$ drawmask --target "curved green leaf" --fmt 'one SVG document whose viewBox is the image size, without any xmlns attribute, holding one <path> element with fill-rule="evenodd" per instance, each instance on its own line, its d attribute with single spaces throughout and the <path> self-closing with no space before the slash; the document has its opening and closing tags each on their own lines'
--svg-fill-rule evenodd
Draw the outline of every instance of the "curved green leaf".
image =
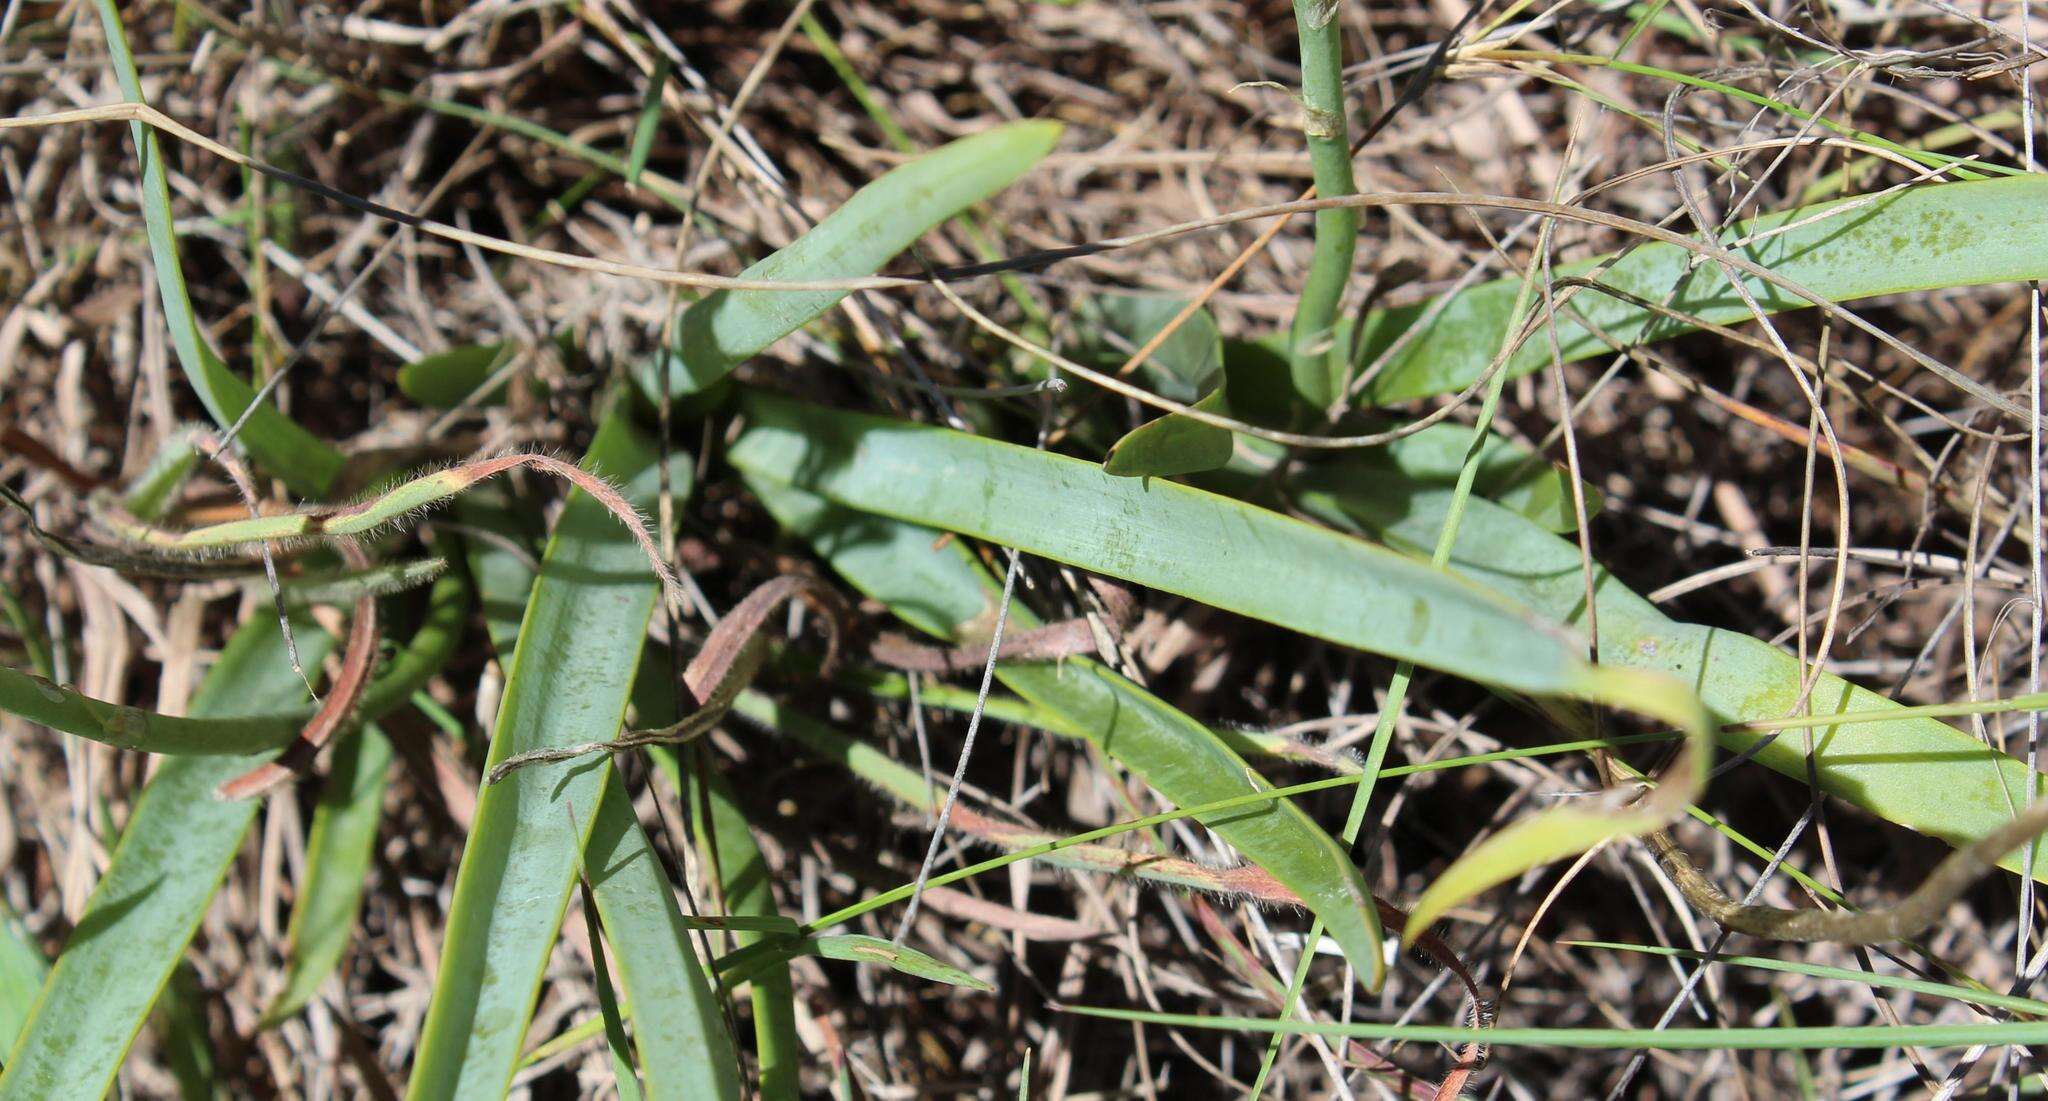
<svg viewBox="0 0 2048 1101">
<path fill-rule="evenodd" d="M 173 716 L 98 700 L 35 675 L 0 667 L 0 710 L 53 729 L 124 749 L 174 756 L 248 755 L 282 747 L 296 736 L 312 712 L 311 707 L 253 716 L 229 714 L 216 717 Z M 383 664 L 359 706 L 363 715 L 376 718 L 410 697 L 424 679 L 445 663 L 461 621 L 470 588 L 464 579 L 443 573 L 429 594 L 430 615 L 411 644 L 395 658 Z"/>
<path fill-rule="evenodd" d="M 998 675 L 1008 687 L 1092 741 L 1177 805 L 1191 806 L 1256 792 L 1269 786 L 1220 736 L 1122 677 L 1087 659 L 1071 658 L 1059 665 L 999 664 Z M 863 516 L 749 471 L 749 483 L 785 528 L 809 540 L 850 583 L 920 629 L 951 641 L 989 619 L 997 586 L 958 540 L 939 546 L 933 530 L 877 516 Z M 1368 889 L 1343 848 L 1293 803 L 1281 802 L 1257 811 L 1210 816 L 1204 823 L 1300 898 L 1326 925 L 1358 972 L 1376 987 L 1384 968 L 1377 912 Z M 1010 614 L 1021 629 L 1036 620 L 1018 601 Z M 1087 464 L 1077 464 L 1095 478 L 1127 486 Z"/>
<path fill-rule="evenodd" d="M 429 407 L 448 408 L 458 405 L 489 380 L 494 372 L 511 360 L 515 348 L 503 342 L 491 344 L 467 344 L 428 355 L 400 367 L 397 374 L 398 388 L 412 401 Z M 502 404 L 502 396 L 494 396 L 486 404 Z"/>
<path fill-rule="evenodd" d="M 141 166 L 141 205 L 170 340 L 186 376 L 216 423 L 225 428 L 235 422 L 254 399 L 251 387 L 228 369 L 207 343 L 183 279 L 160 136 L 152 127 L 136 121 L 130 125 Z M 285 480 L 297 494 L 317 498 L 325 496 L 345 464 L 340 453 L 293 422 L 273 405 L 266 404 L 253 413 L 237 438 L 256 461 Z M 111 62 L 125 97 L 131 102 L 147 102 L 114 0 L 97 0 Z"/>
<path fill-rule="evenodd" d="M 1540 694 L 1578 694 L 1590 687 L 1581 644 L 1490 592 L 1393 551 L 1244 503 L 1177 484 L 1110 477 L 1093 464 L 944 429 L 813 406 L 751 391 L 742 399 L 750 422 L 729 452 L 729 460 L 752 477 L 782 482 L 855 509 L 958 532 L 1166 591 L 1354 648 L 1409 660 L 1487 684 Z"/>
<path fill-rule="evenodd" d="M 2048 177 L 2029 176 L 1911 188 L 1878 198 L 1861 197 L 1771 214 L 1737 225 L 1728 241 L 1845 210 L 1733 250 L 1834 302 L 1902 292 L 2048 278 Z M 1365 399 L 1382 405 L 1464 389 L 1480 375 L 1500 349 L 1521 280 L 1512 277 L 1459 291 L 1429 324 L 1415 333 L 1365 390 Z M 1557 277 L 1586 276 L 1656 303 L 1673 294 L 1671 307 L 1724 325 L 1749 321 L 1753 315 L 1716 266 L 1691 267 L 1692 254 L 1671 244 L 1641 244 L 1603 273 L 1597 270 L 1609 256 L 1557 267 Z M 1624 343 L 1664 340 L 1690 329 L 1613 297 L 1589 290 L 1575 296 L 1567 309 Z M 1370 312 L 1359 327 L 1360 356 L 1368 362 L 1417 325 L 1433 302 Z M 1610 346 L 1571 316 L 1559 317 L 1558 340 L 1566 361 L 1603 354 Z M 1811 304 L 1773 284 L 1745 276 L 1745 286 L 1768 313 L 1805 308 Z M 1528 341 L 1506 368 L 1523 375 L 1550 363 L 1549 341 Z"/>
<path fill-rule="evenodd" d="M 1010 123 L 954 142 L 899 166 L 864 187 L 797 240 L 746 269 L 741 277 L 754 279 L 828 280 L 872 275 L 939 222 L 1001 190 L 1039 161 L 1054 145 L 1063 127 L 1051 120 Z M 838 303 L 848 292 L 719 291 L 690 306 L 680 323 L 673 355 L 658 357 L 636 375 L 651 400 L 665 391 L 676 396 L 706 390 L 738 365 Z"/>
<path fill-rule="evenodd" d="M 257 1028 L 273 1027 L 299 1012 L 339 964 L 354 934 L 365 884 L 370 872 L 393 750 L 389 739 L 373 724 L 342 739 L 331 754 L 328 773 L 315 808 L 307 840 L 303 875 L 287 927 L 287 972 L 285 985 L 265 1009 Z"/>
<path fill-rule="evenodd" d="M 2025 764 L 1934 718 L 1910 717 L 1815 729 L 1815 773 L 1820 789 L 1892 822 L 1961 846 L 2004 824 L 2030 798 Z M 1795 656 L 1737 632 L 1674 621 L 1596 566 L 1596 599 L 1602 663 L 1665 671 L 1691 685 L 1718 724 L 1785 718 L 1798 698 L 1802 670 Z M 1451 566 L 1552 621 L 1573 626 L 1585 620 L 1585 589 L 1578 547 L 1517 515 L 1479 500 L 1468 505 Z M 1335 525 L 1362 531 L 1418 554 L 1427 554 L 1440 524 L 1447 495 L 1384 481 L 1354 488 L 1341 505 L 1319 490 L 1294 497 L 1304 510 Z M 1804 782 L 1807 776 L 1802 739 L 1722 729 L 1716 737 L 1731 752 L 1747 751 L 1768 740 L 1754 757 L 1760 764 Z M 1897 703 L 1832 675 L 1822 674 L 1810 700 L 1815 715 L 1897 709 Z M 2048 881 L 2048 838 L 2034 843 L 2036 876 Z M 2011 870 L 2023 867 L 2024 847 L 2000 862 Z"/>
</svg>

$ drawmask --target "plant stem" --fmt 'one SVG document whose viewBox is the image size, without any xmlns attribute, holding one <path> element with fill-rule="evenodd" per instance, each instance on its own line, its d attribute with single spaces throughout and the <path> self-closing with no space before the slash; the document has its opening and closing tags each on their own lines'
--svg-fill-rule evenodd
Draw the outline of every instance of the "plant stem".
<svg viewBox="0 0 2048 1101">
<path fill-rule="evenodd" d="M 1319 414 L 1345 390 L 1343 374 L 1348 362 L 1335 340 L 1335 317 L 1352 270 L 1359 220 L 1357 208 L 1319 210 L 1316 214 L 1313 257 L 1290 332 L 1291 373 L 1297 396 Z M 1355 194 L 1356 187 L 1351 164 L 1343 93 L 1341 27 L 1336 17 L 1339 0 L 1295 0 L 1302 69 L 1301 101 L 1305 117 L 1303 126 L 1318 195 L 1327 198 Z"/>
</svg>

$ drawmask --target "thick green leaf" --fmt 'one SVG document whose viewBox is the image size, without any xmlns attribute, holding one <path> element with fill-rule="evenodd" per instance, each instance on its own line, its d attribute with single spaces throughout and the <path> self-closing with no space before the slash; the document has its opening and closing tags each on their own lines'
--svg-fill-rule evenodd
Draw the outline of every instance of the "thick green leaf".
<svg viewBox="0 0 2048 1101">
<path fill-rule="evenodd" d="M 1187 304 L 1184 300 L 1167 296 L 1139 294 L 1107 294 L 1084 300 L 1076 310 L 1079 329 L 1074 355 L 1083 361 L 1109 369 L 1119 368 L 1130 352 L 1153 338 Z M 1222 337 L 1215 321 L 1206 309 L 1198 309 L 1137 369 L 1155 392 L 1177 401 L 1191 403 L 1213 388 L 1224 365 Z"/>
<path fill-rule="evenodd" d="M 2029 176 L 1912 188 L 1874 200 L 1853 199 L 1767 215 L 1734 227 L 1730 241 L 1858 203 L 1863 205 L 1735 249 L 1736 253 L 1835 302 L 1903 292 L 2048 278 L 2048 178 Z M 1461 290 L 1424 330 L 1416 332 L 1365 390 L 1366 400 L 1383 404 L 1461 390 L 1476 380 L 1500 348 L 1521 280 L 1506 279 Z M 1557 267 L 1558 277 L 1593 276 L 1603 283 L 1657 303 L 1671 298 L 1671 307 L 1725 325 L 1751 320 L 1748 308 L 1714 264 L 1691 267 L 1692 254 L 1671 244 L 1642 244 L 1604 273 L 1595 270 L 1607 257 Z M 1650 342 L 1688 331 L 1686 327 L 1590 289 L 1574 296 L 1569 309 L 1622 342 Z M 1368 362 L 1417 324 L 1432 302 L 1370 312 L 1362 325 L 1360 356 Z M 1559 318 L 1558 340 L 1567 361 L 1599 355 L 1610 346 L 1569 316 Z M 1744 284 L 1769 313 L 1804 308 L 1811 304 L 1774 284 L 1746 277 Z M 1528 373 L 1550 363 L 1549 341 L 1529 340 L 1507 367 L 1514 374 Z"/>
<path fill-rule="evenodd" d="M 609 777 L 586 853 L 587 873 L 626 991 L 626 1014 L 631 1020 L 648 1098 L 737 1099 L 742 1093 L 736 1055 L 718 1003 L 694 951 L 693 940 L 664 869 L 632 811 L 630 797 L 616 774 Z"/>
<path fill-rule="evenodd" d="M 245 756 L 185 756 L 166 759 L 145 789 L 88 907 L 52 972 L 0 1081 L 0 1099 L 99 1095 L 104 1091 L 212 898 L 259 804 L 254 801 L 222 801 L 212 795 L 217 785 L 246 771 L 252 762 Z M 194 724 L 230 719 L 240 711 L 280 711 L 305 692 L 289 667 L 276 621 L 260 615 L 237 631 L 193 702 Z M 444 574 L 430 593 L 427 614 L 405 649 L 390 661 L 362 705 L 370 719 L 405 699 L 451 655 L 467 612 L 469 589 L 459 574 Z M 329 642 L 303 620 L 297 629 L 302 659 L 317 663 Z M 299 720 L 277 719 L 285 731 L 270 747 L 290 739 Z"/>
<path fill-rule="evenodd" d="M 143 792 L 100 881 L 44 985 L 33 1014 L 0 1075 L 0 1099 L 32 1101 L 55 1097 L 97 1098 L 104 1095 L 210 903 L 261 803 L 215 799 L 213 789 L 250 768 L 248 759 L 236 757 L 183 757 L 166 760 Z M 192 713 L 200 718 L 288 706 L 305 694 L 286 657 L 277 622 L 258 615 L 236 632 L 193 699 Z M 303 619 L 296 624 L 302 660 L 319 663 L 332 641 Z"/>
<path fill-rule="evenodd" d="M 0 900 L 0 1049 L 11 1050 L 29 1018 L 33 1004 L 46 978 L 50 964 L 13 909 Z"/>
<path fill-rule="evenodd" d="M 863 188 L 798 239 L 742 272 L 749 279 L 828 280 L 872 275 L 939 222 L 1001 190 L 1039 161 L 1056 143 L 1062 126 L 1049 120 L 1011 123 L 956 141 L 895 168 Z M 705 390 L 743 362 L 836 304 L 847 292 L 720 291 L 690 306 L 680 323 L 673 356 L 658 357 L 638 374 L 640 385 L 651 399 L 666 391 L 675 396 Z"/>
<path fill-rule="evenodd" d="M 1191 806 L 1255 792 L 1268 786 L 1221 737 L 1131 682 L 1089 660 L 1073 658 L 1058 665 L 1005 664 L 997 672 L 1007 686 L 1087 737 L 1177 805 Z M 996 583 L 957 540 L 939 547 L 936 532 L 900 521 L 852 512 L 748 470 L 750 484 L 785 528 L 809 540 L 843 577 L 914 626 L 952 641 L 990 619 Z M 1324 921 L 1358 972 L 1375 986 L 1383 969 L 1377 913 L 1369 892 L 1343 848 L 1293 803 L 1281 802 L 1257 811 L 1214 816 L 1204 823 L 1293 892 Z M 1035 620 L 1019 601 L 1010 614 L 1021 629 Z M 1086 464 L 1076 464 L 1097 480 L 1113 480 Z"/>
<path fill-rule="evenodd" d="M 462 345 L 426 356 L 400 367 L 397 378 L 400 391 L 417 404 L 438 408 L 448 408 L 459 404 L 490 379 L 491 375 L 511 359 L 515 349 L 504 343 Z M 486 404 L 502 403 L 502 394 L 492 396 Z"/>
<path fill-rule="evenodd" d="M 1936 719 L 1907 717 L 1892 721 L 1849 724 L 1814 730 L 1816 778 L 1822 790 L 1893 822 L 1960 846 L 1989 834 L 2030 798 L 2025 764 Z M 1719 724 L 1776 719 L 1789 715 L 1800 691 L 1801 668 L 1796 658 L 1760 640 L 1726 630 L 1673 621 L 1606 572 L 1597 569 L 1596 593 L 1601 662 L 1669 672 L 1692 686 Z M 1585 620 L 1584 585 L 1578 547 L 1511 512 L 1477 500 L 1468 506 L 1451 566 L 1554 622 L 1575 625 Z M 1447 494 L 1415 490 L 1386 480 L 1356 487 L 1341 505 L 1317 490 L 1294 497 L 1303 509 L 1334 524 L 1364 531 L 1418 554 L 1427 554 L 1441 522 Z M 1897 703 L 1831 675 L 1821 675 L 1810 702 L 1816 715 L 1895 708 Z M 1807 777 L 1802 738 L 1778 736 L 1757 752 L 1756 761 L 1803 782 Z M 1748 751 L 1766 735 L 1723 730 L 1718 739 L 1729 751 Z M 2048 879 L 2048 839 L 2035 843 L 2037 877 Z M 2025 850 L 2008 855 L 2002 866 L 2018 870 Z"/>
<path fill-rule="evenodd" d="M 151 127 L 137 121 L 130 125 L 141 165 L 141 206 L 171 343 L 188 380 L 218 425 L 233 425 L 253 400 L 253 390 L 225 366 L 208 344 L 185 287 L 159 134 Z M 255 460 L 285 480 L 297 494 L 315 498 L 324 497 L 344 465 L 344 458 L 329 445 L 301 428 L 272 405 L 264 405 L 252 415 L 237 437 Z M 113 68 L 124 95 L 130 102 L 146 102 L 139 77 L 114 0 L 97 0 Z"/>
<path fill-rule="evenodd" d="M 943 429 L 822 408 L 750 391 L 743 400 L 750 422 L 728 455 L 748 476 L 784 482 L 852 508 L 975 536 L 1267 621 L 1333 642 L 1416 662 L 1485 683 L 1540 694 L 1577 694 L 1592 687 L 1576 641 L 1485 590 L 1387 549 L 1231 499 L 1168 482 L 1120 479 L 1081 461 Z"/>
<path fill-rule="evenodd" d="M 408 1090 L 414 1098 L 501 1097 L 508 1088 L 546 961 L 563 918 L 579 857 L 594 824 L 611 761 L 603 756 L 521 769 L 481 791 L 477 815 L 461 861 L 437 980 Z M 580 493 L 573 495 L 558 521 L 527 609 L 491 744 L 490 763 L 536 749 L 610 738 L 618 732 L 659 586 L 632 537 L 599 503 Z M 615 403 L 593 441 L 585 467 L 621 483 L 628 498 L 644 508 L 658 488 L 655 447 L 632 427 L 624 406 Z"/>
<path fill-rule="evenodd" d="M 1230 461 L 1234 451 L 1234 436 L 1230 430 L 1172 413 L 1139 426 L 1117 441 L 1105 457 L 1102 469 L 1109 474 L 1124 477 L 1169 477 L 1217 469 Z M 1231 415 L 1227 389 L 1219 386 L 1192 405 L 1201 411 L 1226 416 Z"/>
<path fill-rule="evenodd" d="M 373 724 L 342 739 L 332 752 L 328 774 L 315 808 L 307 840 L 303 875 L 287 928 L 287 982 L 266 1008 L 258 1028 L 270 1028 L 298 1013 L 339 964 L 354 934 L 365 884 L 370 872 L 393 750 L 389 739 Z"/>
</svg>

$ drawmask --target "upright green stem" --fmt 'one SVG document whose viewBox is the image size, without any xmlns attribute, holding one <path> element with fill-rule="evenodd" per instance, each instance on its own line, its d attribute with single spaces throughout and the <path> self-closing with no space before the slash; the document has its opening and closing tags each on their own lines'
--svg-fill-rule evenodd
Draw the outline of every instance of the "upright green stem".
<svg viewBox="0 0 2048 1101">
<path fill-rule="evenodd" d="M 1297 395 L 1317 413 L 1327 409 L 1344 388 L 1347 359 L 1334 339 L 1337 310 L 1352 271 L 1359 220 L 1357 207 L 1322 210 L 1316 214 L 1314 253 L 1290 333 L 1291 374 Z M 1325 198 L 1355 194 L 1356 190 L 1350 156 L 1342 80 L 1341 28 L 1336 16 L 1340 0 L 1295 0 L 1302 69 L 1301 101 L 1304 112 L 1304 129 L 1318 195 Z"/>
</svg>

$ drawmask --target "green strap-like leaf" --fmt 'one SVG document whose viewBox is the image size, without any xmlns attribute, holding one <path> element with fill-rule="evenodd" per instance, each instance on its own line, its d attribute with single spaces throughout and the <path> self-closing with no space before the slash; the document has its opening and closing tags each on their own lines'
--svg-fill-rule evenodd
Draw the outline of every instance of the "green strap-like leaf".
<svg viewBox="0 0 2048 1101">
<path fill-rule="evenodd" d="M 736 1099 L 741 1096 L 740 1073 L 721 1010 L 693 948 L 695 941 L 676 903 L 674 889 L 633 812 L 626 789 L 615 774 L 609 778 L 585 855 L 591 886 L 625 987 L 627 1015 L 631 1020 L 648 1098 Z"/>
<path fill-rule="evenodd" d="M 611 759 L 601 756 L 517 770 L 501 783 L 484 787 L 460 867 L 436 984 L 408 1089 L 412 1098 L 500 1098 L 509 1086 L 545 965 L 566 908 L 581 850 L 595 822 Z M 578 492 L 559 518 L 526 612 L 491 744 L 490 763 L 530 750 L 611 738 L 618 732 L 659 587 L 633 538 L 600 504 Z M 623 406 L 614 405 L 592 443 L 585 467 L 622 484 L 629 499 L 645 508 L 658 487 L 654 445 L 633 428 Z"/>
<path fill-rule="evenodd" d="M 739 1090 L 739 1072 L 720 1009 L 686 933 L 696 926 L 679 911 L 672 889 L 615 773 L 610 779 L 582 859 L 626 989 L 627 1015 L 633 1019 L 647 1093 L 655 1097 L 730 1098 Z M 488 630 L 499 653 L 509 658 L 519 639 L 522 612 L 530 600 L 535 578 L 527 553 L 533 542 L 529 511 L 517 507 L 501 486 L 487 492 L 466 494 L 455 506 L 465 524 L 492 537 L 468 540 L 465 556 L 477 581 Z M 635 682 L 635 704 L 647 722 L 673 712 L 672 693 L 657 712 L 640 694 L 648 680 L 644 669 L 657 664 L 665 677 L 671 671 L 665 660 L 643 660 L 643 673 Z M 672 491 L 688 493 L 688 482 L 672 483 Z"/>
<path fill-rule="evenodd" d="M 1885 722 L 1864 722 L 1814 730 L 1816 778 L 1822 790 L 1897 824 L 1961 845 L 1988 835 L 2030 799 L 2025 764 L 1934 718 L 1907 717 Z M 1602 663 L 1666 671 L 1688 682 L 1720 724 L 1785 718 L 1798 698 L 1802 670 L 1796 658 L 1760 640 L 1731 631 L 1673 621 L 1606 571 L 1595 570 Z M 1507 510 L 1476 500 L 1468 508 L 1451 566 L 1547 618 L 1568 625 L 1585 621 L 1585 589 L 1578 547 Z M 1426 554 L 1442 517 L 1446 495 L 1386 481 L 1351 488 L 1342 504 L 1313 488 L 1294 497 L 1299 507 L 1329 522 L 1371 533 L 1398 547 Z M 1899 706 L 1887 698 L 1824 673 L 1810 698 L 1815 715 L 1880 710 Z M 1803 782 L 1807 776 L 1801 736 L 1781 735 L 1755 754 L 1757 762 Z M 1718 739 L 1730 752 L 1751 749 L 1764 735 L 1723 730 Z M 2048 879 L 2048 839 L 2034 843 L 2036 875 Z M 2002 866 L 2019 870 L 2025 848 L 2008 855 Z"/>
<path fill-rule="evenodd" d="M 306 843 L 304 869 L 287 928 L 287 982 L 265 1010 L 258 1028 L 271 1028 L 299 1012 L 339 964 L 355 933 L 360 906 L 374 851 L 393 751 L 390 740 L 374 724 L 343 738 L 333 751 Z"/>
<path fill-rule="evenodd" d="M 1768 215 L 1736 226 L 1729 240 L 1815 219 L 1735 251 L 1831 301 L 1844 302 L 1883 294 L 2048 278 L 2048 177 L 2030 176 L 1912 188 L 1883 198 L 1847 200 Z M 1366 400 L 1383 404 L 1461 390 L 1472 383 L 1498 353 L 1521 280 L 1513 277 L 1463 290 L 1391 360 L 1365 391 Z M 1714 264 L 1691 267 L 1692 254 L 1671 244 L 1651 243 L 1639 247 L 1597 277 L 1600 282 L 1660 304 L 1676 290 L 1671 307 L 1724 325 L 1749 321 L 1753 315 Z M 1680 334 L 1688 329 L 1614 297 L 1589 290 L 1572 298 L 1569 309 L 1623 342 L 1647 342 Z M 1360 354 L 1367 362 L 1416 325 L 1434 301 L 1372 312 L 1364 321 Z M 1571 317 L 1559 317 L 1558 340 L 1566 361 L 1602 354 L 1610 346 Z M 1809 307 L 1810 303 L 1775 285 L 1748 277 L 1745 284 L 1767 313 Z M 1523 375 L 1550 363 L 1549 339 L 1528 340 L 1507 368 Z M 1557 267 L 1558 278 L 1594 275 L 1606 257 Z M 1818 214 L 1847 207 L 1847 213 L 1816 219 Z"/>
<path fill-rule="evenodd" d="M 1008 124 L 953 142 L 898 167 L 864 187 L 804 235 L 741 273 L 750 279 L 828 280 L 872 275 L 938 223 L 1005 188 L 1051 150 L 1062 129 L 1055 121 L 1029 121 Z M 677 396 L 707 389 L 739 364 L 837 304 L 847 292 L 720 291 L 691 306 L 681 322 L 673 359 L 659 357 L 639 373 L 640 384 L 651 399 L 666 389 Z"/>
<path fill-rule="evenodd" d="M 1491 592 L 1384 548 L 1238 501 L 1168 482 L 1116 478 L 1085 462 L 944 429 L 828 409 L 750 391 L 743 400 L 750 422 L 728 455 L 749 476 L 783 482 L 852 508 L 967 534 L 1260 619 L 1347 646 L 1409 660 L 1483 683 L 1539 694 L 1576 694 L 1588 688 L 1588 670 L 1576 655 L 1584 646 Z"/>
<path fill-rule="evenodd" d="M 1256 792 L 1269 785 L 1211 730 L 1095 662 L 1073 658 L 1059 665 L 1009 664 L 997 667 L 1005 685 L 1091 740 L 1177 805 L 1192 806 Z M 954 542 L 938 547 L 936 531 L 881 517 L 854 513 L 749 471 L 749 482 L 785 528 L 809 540 L 844 578 L 916 627 L 950 640 L 987 619 L 996 585 L 966 548 Z M 1257 812 L 1216 816 L 1206 824 L 1297 895 L 1323 920 L 1355 968 L 1374 986 L 1383 972 L 1377 912 L 1369 892 L 1343 848 L 1290 801 Z M 1035 622 L 1020 602 L 1010 613 L 1021 629 Z M 1085 464 L 1076 464 L 1098 479 L 1131 486 Z"/>
<path fill-rule="evenodd" d="M 0 1049 L 11 1050 L 28 1019 L 34 1002 L 46 978 L 50 965 L 40 948 L 24 927 L 19 916 L 4 901 L 0 901 Z"/>
</svg>

